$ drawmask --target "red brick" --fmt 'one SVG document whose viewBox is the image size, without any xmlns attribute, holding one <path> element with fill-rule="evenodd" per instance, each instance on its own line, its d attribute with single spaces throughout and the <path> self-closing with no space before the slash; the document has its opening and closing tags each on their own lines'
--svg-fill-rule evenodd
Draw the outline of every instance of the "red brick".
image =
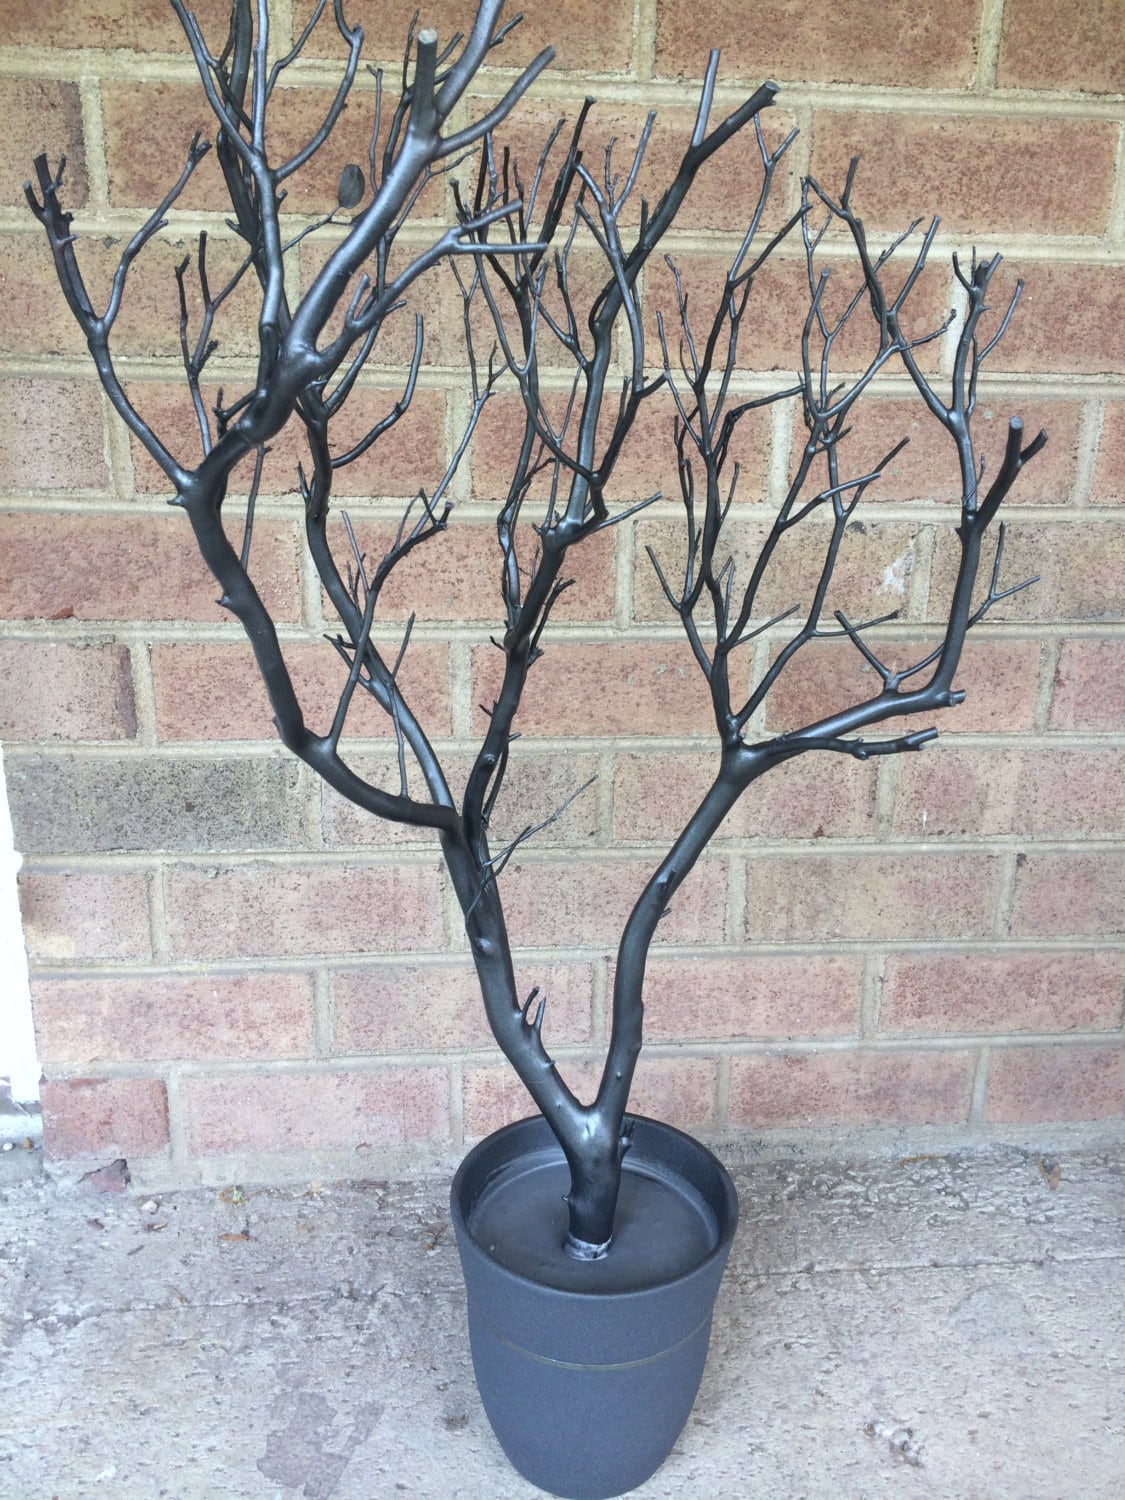
<svg viewBox="0 0 1125 1500">
<path fill-rule="evenodd" d="M 513 748 L 502 791 L 488 823 L 492 849 L 498 850 L 528 827 L 548 818 L 600 771 L 598 755 L 533 750 L 530 741 Z M 345 848 L 432 843 L 429 831 L 381 821 L 327 788 L 324 794 L 323 830 L 326 846 Z M 593 785 L 571 802 L 555 821 L 535 835 L 535 846 L 587 847 L 600 839 L 599 799 Z M 398 786 L 398 768 L 390 746 L 381 752 L 362 752 L 347 759 L 354 771 L 382 786 Z M 443 753 L 440 758 L 448 782 L 456 798 L 467 781 L 472 762 L 471 756 Z M 413 796 L 427 797 L 424 780 L 415 768 L 408 767 L 408 786 Z"/>
<path fill-rule="evenodd" d="M 416 390 L 408 414 L 353 463 L 333 471 L 333 494 L 338 497 L 414 497 L 421 487 L 431 492 L 445 470 L 445 396 L 440 391 Z M 186 385 L 156 383 L 129 386 L 129 397 L 163 443 L 182 464 L 195 466 L 202 458 L 198 425 Z M 308 475 L 311 465 L 303 425 L 294 418 L 271 442 L 262 469 L 259 494 L 280 496 L 299 493 L 298 462 Z M 330 446 L 335 455 L 345 454 L 391 411 L 400 392 L 356 387 L 330 428 Z M 132 445 L 136 491 L 145 494 L 167 494 L 171 486 L 161 470 L 134 439 Z M 252 480 L 255 455 L 248 455 L 232 472 L 230 494 L 246 494 Z M 202 393 L 209 410 L 215 403 L 217 390 L 207 386 Z M 332 521 L 331 531 L 344 544 L 343 522 Z M 228 387 L 223 399 L 230 403 L 236 394 Z"/>
<path fill-rule="evenodd" d="M 673 398 L 660 391 L 642 405 L 617 459 L 605 494 L 610 513 L 660 492 L 666 500 L 679 501 L 673 426 L 676 413 Z M 472 463 L 473 495 L 493 501 L 507 493 L 524 428 L 522 402 L 511 394 L 494 397 L 484 409 L 474 437 Z M 770 441 L 769 412 L 748 415 L 738 426 L 730 446 L 728 483 L 736 462 L 742 467 L 736 501 L 759 501 L 764 493 Z M 544 474 L 532 482 L 531 496 L 540 501 L 550 493 L 550 474 Z M 561 422 L 566 402 L 557 405 L 549 392 L 545 404 L 554 421 Z M 584 570 L 588 543 L 570 556 L 578 559 L 574 571 Z M 616 416 L 616 395 L 605 409 L 605 422 Z M 604 440 L 598 450 L 599 459 L 604 452 Z"/>
<path fill-rule="evenodd" d="M 962 1123 L 967 1119 L 972 1082 L 974 1055 L 967 1051 L 920 1051 L 868 1052 L 832 1051 L 817 1053 L 784 1053 L 734 1058 L 731 1071 L 731 1120 L 758 1129 L 835 1125 L 877 1125 Z"/>
<path fill-rule="evenodd" d="M 151 647 L 158 736 L 165 740 L 277 739 L 265 688 L 248 644 L 215 645 L 184 642 Z M 309 725 L 320 734 L 328 731 L 347 680 L 347 668 L 327 642 L 286 643 L 282 650 Z M 448 650 L 443 644 L 418 642 L 409 649 L 402 671 L 402 687 L 410 705 L 431 734 L 449 734 Z M 393 723 L 366 692 L 356 689 L 347 720 L 346 737 L 394 737 Z M 385 650 L 393 663 L 397 642 Z"/>
<path fill-rule="evenodd" d="M 994 1050 L 990 1061 L 985 1116 L 989 1121 L 1021 1124 L 1059 1121 L 1116 1119 L 1125 1114 L 1125 1048 L 1107 1046 L 1087 1047 L 1058 1046 L 1009 1048 Z"/>
<path fill-rule="evenodd" d="M 1078 950 L 1066 953 L 1019 951 L 992 954 L 935 952 L 888 955 L 880 1008 L 880 1029 L 891 1033 L 955 1035 L 1018 1032 L 1050 1033 L 1077 1030 L 1113 1030 L 1120 1024 L 1125 1000 L 1125 953 Z"/>
<path fill-rule="evenodd" d="M 196 131 L 213 143 L 217 128 L 215 118 L 198 82 L 147 81 L 143 83 L 104 81 L 101 88 L 110 202 L 119 207 L 148 207 L 161 201 L 175 181 Z M 344 166 L 352 162 L 368 172 L 368 149 L 374 116 L 374 91 L 354 89 L 326 144 L 312 159 L 285 180 L 284 213 L 325 214 L 337 206 L 338 178 Z M 325 120 L 336 93 L 335 88 L 279 87 L 271 98 L 267 124 L 267 149 L 271 164 L 278 168 L 304 148 Z M 176 205 L 186 210 L 230 211 L 230 199 L 213 149 L 194 171 Z M 433 216 L 441 207 L 441 182 L 424 190 L 414 216 Z M 398 102 L 396 95 L 383 93 L 383 122 L 391 120 Z"/>
<path fill-rule="evenodd" d="M 396 566 L 380 596 L 379 618 L 403 619 L 415 612 L 420 621 L 493 622 L 499 631 L 505 614 L 500 588 L 502 556 L 493 522 L 477 525 L 453 515 L 447 532 L 426 542 Z M 614 561 L 616 532 L 611 530 L 586 539 L 574 552 L 562 577 L 575 579 L 575 586 L 565 591 L 551 614 L 552 621 L 611 621 L 614 607 Z M 397 525 L 364 523 L 355 525 L 358 544 L 372 566 L 382 559 L 394 544 Z M 525 580 L 539 546 L 529 526 L 523 537 L 521 558 Z"/>
<path fill-rule="evenodd" d="M 1018 936 L 1092 936 L 1125 934 L 1125 902 L 1121 901 L 1125 883 L 1125 855 L 1115 850 L 1091 852 L 1030 853 L 1018 855 L 1011 932 Z"/>
<path fill-rule="evenodd" d="M 62 740 L 124 740 L 137 734 L 129 653 L 125 647 L 99 644 L 68 645 L 50 641 L 0 641 L 0 737 L 11 741 Z"/>
<path fill-rule="evenodd" d="M 1125 641 L 1076 639 L 1062 642 L 1054 680 L 1049 725 L 1051 729 L 1119 732 L 1125 724 Z"/>
<path fill-rule="evenodd" d="M 88 188 L 79 91 L 76 84 L 52 79 L 8 78 L 0 79 L 0 116 L 6 124 L 0 147 L 0 203 L 23 208 L 25 201 L 21 184 L 28 179 L 35 181 L 33 158 L 45 150 L 53 173 L 62 154 L 68 158 L 64 178 L 67 205 L 74 210 L 86 205 Z"/>
<path fill-rule="evenodd" d="M 38 1051 L 44 1062 L 156 1061 L 166 1059 L 285 1057 L 309 1056 L 312 1045 L 310 976 L 284 973 L 268 975 L 202 975 L 35 980 L 32 993 Z"/>
<path fill-rule="evenodd" d="M 124 48 L 141 52 L 168 52 L 188 54 L 187 44 L 181 26 L 165 0 L 89 0 L 81 8 L 45 6 L 33 0 L 8 0 L 5 6 L 6 45 L 53 46 L 71 48 Z M 228 0 L 196 0 L 192 7 L 216 53 L 221 50 L 229 14 Z"/>
<path fill-rule="evenodd" d="M 147 891 L 148 880 L 143 875 L 81 872 L 68 874 L 23 873 L 19 882 L 26 944 L 32 961 L 59 963 L 88 960 L 147 959 L 151 956 Z"/>
<path fill-rule="evenodd" d="M 863 965 L 862 956 L 839 957 L 772 955 L 744 955 L 730 958 L 694 957 L 656 958 L 647 966 L 644 991 L 646 1036 L 650 1042 L 848 1035 L 857 1032 Z"/>
<path fill-rule="evenodd" d="M 88 1155 L 147 1156 L 163 1150 L 168 1144 L 167 1102 L 164 1082 L 156 1079 L 130 1078 L 78 1078 L 45 1080 L 41 1087 L 45 1153 L 54 1160 Z"/>
<path fill-rule="evenodd" d="M 750 32 L 745 11 L 735 0 L 704 0 L 690 7 L 671 0 L 658 0 L 656 70 L 661 75 L 701 77 L 711 46 L 724 49 L 722 77 L 737 76 L 757 80 L 768 77 L 828 82 L 957 87 L 969 84 L 974 62 L 977 13 L 970 0 L 950 0 L 940 8 L 920 9 L 904 0 L 847 0 L 843 5 L 825 1 L 767 0 L 755 9 Z"/>
<path fill-rule="evenodd" d="M 902 114 L 821 110 L 814 113 L 811 174 L 831 190 L 845 178 L 851 157 L 862 157 L 854 194 L 854 208 L 870 228 L 896 228 L 906 216 L 928 218 L 939 209 L 946 231 L 1023 233 L 1031 224 L 1038 234 L 1100 234 L 1105 232 L 1112 193 L 1117 131 L 1110 121 L 1003 117 Z"/>
<path fill-rule="evenodd" d="M 1036 575 L 1039 581 L 1012 598 L 1004 600 L 989 615 L 990 621 L 1101 621 L 1125 619 L 1125 529 L 1106 521 L 1029 524 L 1010 519 L 1007 526 L 1000 587 L 1010 587 Z M 952 591 L 961 550 L 953 533 L 942 531 L 936 537 L 928 616 L 940 618 Z M 982 600 L 991 575 L 994 540 L 984 544 L 976 598 Z"/>
<path fill-rule="evenodd" d="M 1025 264 L 1006 262 L 995 278 L 989 300 L 994 313 L 981 326 L 982 338 L 991 337 L 1015 287 L 1017 275 L 1025 278 L 1025 290 L 1005 337 L 990 356 L 988 367 L 992 375 L 1002 371 L 1068 374 L 1120 373 L 1125 370 L 1125 338 L 1118 314 L 1121 297 L 1121 274 L 1118 267 L 1093 263 L 1032 261 Z"/>
<path fill-rule="evenodd" d="M 689 1129 L 713 1125 L 715 1110 L 716 1068 L 714 1061 L 703 1058 L 658 1058 L 645 1054 L 639 1064 L 629 1102 L 630 1111 Z M 478 1067 L 465 1069 L 463 1090 L 465 1134 L 470 1137 L 483 1136 L 511 1122 L 533 1115 L 536 1111 L 529 1094 L 510 1068 Z M 564 1080 L 585 1103 L 595 1098 L 602 1063 L 593 1059 L 576 1063 L 565 1061 L 559 1065 Z"/>
<path fill-rule="evenodd" d="M 379 332 L 369 359 L 370 367 L 388 366 L 388 380 L 403 379 L 414 352 L 416 339 L 416 316 L 421 315 L 424 323 L 423 369 L 444 365 L 463 367 L 465 347 L 461 298 L 445 266 L 424 272 L 403 292 L 402 306 L 387 317 Z M 308 293 L 333 247 L 316 235 L 301 242 L 298 251 L 302 294 Z M 344 315 L 359 284 L 359 274 L 351 280 L 332 317 L 326 322 L 322 345 L 339 333 Z M 487 365 L 487 352 L 496 340 L 489 320 L 481 348 L 482 363 Z"/>
<path fill-rule="evenodd" d="M 849 939 L 920 939 L 988 936 L 997 893 L 998 859 L 988 855 L 936 852 L 928 854 L 754 856 L 747 865 L 747 930 L 750 937 L 782 941 Z"/>
<path fill-rule="evenodd" d="M 1006 0 L 997 75 L 998 87 L 1077 90 L 1095 93 L 1111 93 L 1125 90 L 1125 65 L 1120 44 L 1120 12 L 1115 0 L 1094 0 L 1075 10 L 1058 5 L 1057 0 Z"/>
<path fill-rule="evenodd" d="M 1106 402 L 1090 499 L 1096 504 L 1117 504 L 1125 500 L 1125 485 L 1122 480 L 1125 475 L 1125 401 Z"/>
<path fill-rule="evenodd" d="M 436 869 L 416 866 L 370 867 L 243 865 L 213 869 L 171 868 L 166 875 L 169 932 L 173 955 L 192 958 L 217 958 L 390 951 L 442 946 L 441 879 Z"/>
<path fill-rule="evenodd" d="M 104 454 L 101 400 L 97 386 L 91 382 L 17 377 L 0 381 L 0 395 L 7 418 L 0 428 L 0 485 L 7 491 L 76 488 L 106 490 L 111 479 Z"/>
<path fill-rule="evenodd" d="M 1041 652 L 1038 642 L 985 638 L 967 643 L 954 684 L 968 692 L 965 704 L 925 718 L 944 734 L 967 732 L 991 733 L 1032 729 Z M 771 732 L 789 731 L 876 696 L 881 687 L 877 674 L 849 641 L 839 639 L 809 643 L 792 659 L 770 689 L 765 703 L 766 724 Z M 911 641 L 888 641 L 872 635 L 868 642 L 890 671 L 899 671 L 924 658 L 939 644 L 934 636 Z M 873 739 L 923 727 L 923 718 L 899 716 L 867 731 L 866 737 Z M 924 672 L 915 681 L 927 681 Z"/>
<path fill-rule="evenodd" d="M 459 1048 L 486 1048 L 495 1046 L 485 1015 L 479 985 L 468 958 L 436 965 L 384 964 L 336 973 L 333 982 L 335 1048 L 342 1053 L 446 1052 Z M 589 964 L 548 964 L 525 959 L 517 964 L 517 987 L 522 1001 L 537 984 L 546 1000 L 542 1033 L 548 1046 L 581 1044 L 589 1039 L 593 990 L 593 970 Z"/>
<path fill-rule="evenodd" d="M 567 6 L 550 9 L 529 6 L 524 20 L 487 59 L 490 66 L 507 68 L 524 67 L 546 46 L 553 45 L 556 53 L 554 68 L 582 71 L 616 71 L 627 66 L 632 52 L 632 13 L 627 6 L 606 9 L 589 0 L 568 0 Z M 387 0 L 368 0 L 362 15 L 365 37 L 363 56 L 369 60 L 378 59 L 400 65 L 412 8 Z M 423 23 L 437 29 L 440 47 L 446 46 L 456 32 L 469 33 L 477 8 L 467 0 L 434 0 L 424 11 Z M 344 44 L 327 16 L 310 39 L 309 56 L 344 57 Z"/>
<path fill-rule="evenodd" d="M 861 474 L 875 471 L 890 450 L 906 436 L 909 445 L 884 468 L 881 475 L 864 497 L 864 508 L 871 502 L 929 501 L 961 503 L 962 488 L 956 450 L 946 430 L 934 419 L 920 399 L 883 398 L 857 402 L 851 415 L 849 436 L 838 449 L 850 472 Z M 992 401 L 983 396 L 973 419 L 974 440 L 979 453 L 987 459 L 987 473 L 994 473 L 1004 453 L 1009 417 L 1019 415 L 1029 435 L 1045 428 L 1050 438 L 1047 446 L 1021 474 L 1005 504 L 1065 504 L 1075 478 L 1082 407 L 1076 402 L 1044 400 L 1030 403 L 1006 396 Z M 790 473 L 794 472 L 807 433 L 798 421 L 790 459 Z"/>
<path fill-rule="evenodd" d="M 855 622 L 898 611 L 907 617 L 914 613 L 912 586 L 920 525 L 898 522 L 851 522 L 840 549 L 823 605 L 822 622 L 834 629 L 836 609 Z M 754 619 L 763 621 L 797 605 L 798 611 L 787 627 L 799 630 L 815 597 L 831 538 L 831 527 L 813 519 L 788 531 L 776 547 L 754 604 Z M 769 530 L 764 520 L 739 518 L 727 522 L 718 558 L 734 557 L 735 566 L 733 598 L 741 605 L 742 591 L 752 574 Z M 680 521 L 651 523 L 643 532 L 671 588 L 681 590 L 688 534 Z M 639 553 L 634 582 L 634 618 L 642 621 L 675 619 L 647 553 Z M 703 604 L 700 613 L 709 620 L 710 604 Z"/>
<path fill-rule="evenodd" d="M 47 237 L 36 223 L 24 224 L 23 232 L 0 235 L 0 295 L 6 312 L 0 332 L 0 354 L 40 357 L 46 355 L 87 356 L 87 342 L 60 289 Z M 77 252 L 84 276 L 109 259 L 103 247 L 84 238 L 79 241 Z M 104 305 L 100 299 L 95 304 L 100 310 Z M 70 201 L 64 190 L 64 203 Z"/>
<path fill-rule="evenodd" d="M 626 918 L 653 872 L 649 862 L 549 861 L 510 864 L 501 879 L 500 888 L 510 933 L 519 944 L 546 946 L 616 945 Z M 658 925 L 656 942 L 698 942 L 721 941 L 724 935 L 727 875 L 724 865 L 706 861 L 694 871 L 671 903 L 671 913 Z"/>
<path fill-rule="evenodd" d="M 673 640 L 656 642 L 548 643 L 545 656 L 532 667 L 515 728 L 523 734 L 561 736 L 583 735 L 710 734 L 715 731 L 709 691 L 687 644 Z M 497 698 L 503 677 L 504 657 L 492 645 L 473 650 L 473 703 L 489 705 Z M 486 715 L 477 707 L 477 723 L 483 727 Z"/>
<path fill-rule="evenodd" d="M 785 762 L 747 790 L 720 829 L 718 838 L 805 838 L 865 836 L 875 832 L 875 777 L 870 766 L 865 767 L 849 757 L 826 755 Z M 718 772 L 718 749 L 702 753 L 619 755 L 614 790 L 615 840 L 670 840 L 678 836 Z"/>
<path fill-rule="evenodd" d="M 71 618 L 97 620 L 188 619 L 212 622 L 230 618 L 216 603 L 217 587 L 199 556 L 190 527 L 183 516 L 56 514 L 41 512 L 0 516 L 0 541 L 9 566 L 0 582 L 0 614 L 12 619 Z M 275 620 L 292 621 L 299 613 L 295 528 L 287 524 L 259 521 L 254 528 L 255 582 Z"/>
<path fill-rule="evenodd" d="M 810 303 L 806 258 L 791 253 L 783 258 L 775 255 L 757 274 L 747 306 L 737 353 L 737 368 L 757 371 L 800 368 L 802 332 Z M 685 253 L 673 255 L 688 302 L 689 322 L 696 340 L 710 325 L 723 293 L 731 257 Z M 913 339 L 938 329 L 947 315 L 949 271 L 938 257 L 927 263 L 901 313 L 904 333 Z M 659 360 L 658 312 L 663 315 L 670 356 L 676 362 L 680 330 L 674 279 L 665 265 L 655 265 L 646 272 L 644 291 L 646 342 Z M 864 300 L 834 343 L 830 364 L 832 373 L 866 370 L 879 350 L 878 327 Z M 830 324 L 842 314 L 859 289 L 861 279 L 854 259 L 832 259 L 831 275 L 821 306 Z M 902 284 L 918 246 L 917 236 L 903 247 L 881 275 L 886 292 L 893 296 Z M 936 367 L 938 342 L 919 349 L 918 361 L 927 370 Z M 820 362 L 820 345 L 814 337 L 812 348 L 814 362 Z"/>
<path fill-rule="evenodd" d="M 387 1069 L 372 1073 L 332 1072 L 277 1073 L 186 1078 L 181 1085 L 190 1150 L 207 1155 L 249 1151 L 281 1152 L 354 1150 L 365 1147 L 379 1149 L 449 1138 L 449 1077 L 444 1067 Z"/>
<path fill-rule="evenodd" d="M 1125 833 L 1125 750 L 1058 749 L 1044 750 L 971 749 L 941 749 L 905 758 L 900 767 L 894 821 L 894 831 L 908 838 L 1015 834 L 1056 837 Z"/>
</svg>

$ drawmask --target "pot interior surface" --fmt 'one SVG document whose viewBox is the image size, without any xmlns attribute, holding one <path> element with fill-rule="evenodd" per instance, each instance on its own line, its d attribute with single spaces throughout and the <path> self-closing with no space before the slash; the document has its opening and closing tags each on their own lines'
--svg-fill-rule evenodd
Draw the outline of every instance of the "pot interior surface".
<svg viewBox="0 0 1125 1500">
<path fill-rule="evenodd" d="M 570 1185 L 569 1171 L 560 1151 L 551 1148 L 527 1154 L 494 1174 L 481 1190 L 467 1217 L 472 1238 L 490 1257 L 511 1270 L 538 1283 L 568 1291 L 602 1294 L 636 1291 L 673 1280 L 705 1259 L 718 1244 L 720 1228 L 701 1194 L 675 1175 L 664 1175 L 644 1161 L 625 1162 L 611 1249 L 600 1261 L 578 1261 L 564 1252 L 569 1217 L 565 1197 Z"/>
</svg>

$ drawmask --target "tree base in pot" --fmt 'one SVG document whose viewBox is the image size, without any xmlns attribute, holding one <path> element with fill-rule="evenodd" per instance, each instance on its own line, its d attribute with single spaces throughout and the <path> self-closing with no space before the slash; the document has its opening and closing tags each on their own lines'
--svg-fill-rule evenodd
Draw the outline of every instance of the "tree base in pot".
<svg viewBox="0 0 1125 1500">
<path fill-rule="evenodd" d="M 515 1468 L 534 1484 L 567 1500 L 606 1500 L 641 1485 L 666 1458 L 690 1414 L 706 1361 L 713 1307 L 737 1223 L 738 1202 L 730 1176 L 707 1148 L 669 1126 L 637 1116 L 626 1162 L 613 1245 L 604 1260 L 582 1263 L 565 1254 L 567 1168 L 547 1123 L 539 1117 L 510 1126 L 479 1143 L 464 1160 L 452 1184 L 451 1211 L 467 1287 L 470 1339 L 478 1388 L 495 1434 Z"/>
</svg>

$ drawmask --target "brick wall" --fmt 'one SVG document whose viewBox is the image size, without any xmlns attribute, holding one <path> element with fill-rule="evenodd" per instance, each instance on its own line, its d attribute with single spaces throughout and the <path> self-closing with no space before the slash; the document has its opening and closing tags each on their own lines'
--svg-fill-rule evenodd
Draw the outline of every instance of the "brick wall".
<svg viewBox="0 0 1125 1500">
<path fill-rule="evenodd" d="M 1021 480 L 1009 511 L 1009 566 L 1043 575 L 971 639 L 961 677 L 969 698 L 926 754 L 870 764 L 805 757 L 752 790 L 677 901 L 652 961 L 637 1107 L 710 1134 L 864 1124 L 1012 1131 L 1044 1122 L 1104 1121 L 1122 1111 L 1125 962 L 1123 500 L 1125 173 L 1120 169 L 1122 56 L 1116 0 L 804 0 L 675 0 L 602 7 L 536 4 L 505 52 L 518 65 L 553 33 L 560 59 L 514 127 L 529 138 L 590 89 L 601 98 L 602 133 L 634 138 L 650 102 L 661 107 L 652 170 L 671 163 L 711 44 L 724 48 L 720 105 L 770 74 L 784 86 L 768 130 L 801 126 L 780 193 L 792 210 L 804 170 L 834 183 L 852 151 L 865 153 L 856 199 L 877 238 L 934 209 L 944 214 L 926 298 L 936 313 L 955 298 L 947 251 L 1005 249 L 1029 290 L 982 395 L 982 429 L 994 466 L 1009 413 L 1050 428 L 1050 447 Z M 526 1108 L 485 1032 L 452 897 L 432 841 L 365 820 L 280 751 L 240 632 L 222 617 L 182 517 L 167 512 L 160 477 L 108 412 L 20 191 L 36 149 L 65 150 L 81 255 L 97 285 L 177 169 L 194 123 L 209 128 L 171 10 L 160 0 L 90 0 L 80 7 L 3 0 L 0 58 L 0 488 L 0 721 L 19 846 L 48 1148 L 60 1160 L 122 1154 L 164 1179 L 380 1169 L 403 1153 L 452 1149 Z M 581 1082 L 602 1044 L 612 940 L 645 874 L 694 803 L 711 757 L 704 690 L 648 571 L 642 541 L 669 542 L 678 510 L 669 501 L 593 545 L 530 687 L 507 821 L 542 815 L 590 774 L 597 784 L 515 861 L 504 879 L 522 978 L 548 990 L 548 1044 Z M 456 483 L 456 523 L 394 597 L 389 640 L 413 601 L 421 610 L 407 671 L 411 702 L 457 770 L 464 766 L 497 659 L 490 647 L 493 507 L 508 408 L 497 398 Z M 904 660 L 940 616 L 956 490 L 947 457 L 895 378 L 882 386 L 857 443 L 910 431 L 917 440 L 871 495 L 846 568 L 856 597 L 903 611 L 884 639 Z M 217 263 L 233 254 L 207 164 L 138 268 L 116 346 L 128 388 L 173 443 L 190 441 L 178 380 L 173 262 L 206 226 Z M 355 526 L 373 548 L 418 484 L 432 484 L 467 412 L 446 288 L 420 289 L 432 336 L 411 419 L 343 480 Z M 322 716 L 339 684 L 318 588 L 300 554 L 293 458 L 282 442 L 268 465 L 255 542 L 295 675 Z M 751 183 L 730 163 L 703 176 L 673 247 L 689 286 L 707 283 L 745 217 Z M 745 438 L 745 534 L 779 497 L 792 448 L 792 415 L 778 407 Z M 365 149 L 366 76 L 322 164 L 296 178 L 290 204 L 301 215 L 331 206 L 338 169 Z M 757 371 L 790 365 L 800 257 L 784 255 L 752 341 Z M 776 728 L 845 672 L 862 691 L 861 660 L 825 650 L 780 684 L 762 727 Z M 324 108 L 339 42 L 328 28 L 283 95 L 284 130 L 296 136 Z M 395 60 L 412 5 L 350 0 L 373 56 Z M 213 378 L 232 389 L 249 375 L 253 306 L 233 305 Z M 644 432 L 624 462 L 623 500 L 671 477 Z M 356 394 L 356 424 L 396 390 L 405 334 Z M 391 766 L 393 742 L 376 714 L 358 722 L 364 764 Z M 469 11 L 459 0 L 438 0 L 422 17 L 446 35 Z M 497 66 L 481 79 L 483 93 L 501 94 L 513 75 Z M 448 208 L 434 189 L 420 207 L 437 218 Z M 222 16 L 223 0 L 197 5 L 204 23 Z M 274 6 L 283 32 L 300 5 Z"/>
</svg>

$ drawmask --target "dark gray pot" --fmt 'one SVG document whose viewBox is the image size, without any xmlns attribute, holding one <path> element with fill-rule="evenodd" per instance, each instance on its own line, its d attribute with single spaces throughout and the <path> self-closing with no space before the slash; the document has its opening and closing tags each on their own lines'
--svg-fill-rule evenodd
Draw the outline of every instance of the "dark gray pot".
<svg viewBox="0 0 1125 1500">
<path fill-rule="evenodd" d="M 478 1388 L 493 1430 L 514 1467 L 535 1485 L 567 1500 L 606 1500 L 641 1485 L 666 1459 L 690 1413 L 704 1371 L 714 1302 L 737 1224 L 738 1202 L 731 1178 L 715 1157 L 695 1140 L 666 1125 L 637 1116 L 626 1164 L 613 1247 L 602 1262 L 578 1263 L 561 1252 L 568 1217 L 561 1196 L 568 1181 L 564 1158 L 546 1122 L 539 1116 L 507 1127 L 479 1143 L 464 1160 L 452 1183 L 451 1210 L 467 1288 L 469 1333 Z"/>
</svg>

